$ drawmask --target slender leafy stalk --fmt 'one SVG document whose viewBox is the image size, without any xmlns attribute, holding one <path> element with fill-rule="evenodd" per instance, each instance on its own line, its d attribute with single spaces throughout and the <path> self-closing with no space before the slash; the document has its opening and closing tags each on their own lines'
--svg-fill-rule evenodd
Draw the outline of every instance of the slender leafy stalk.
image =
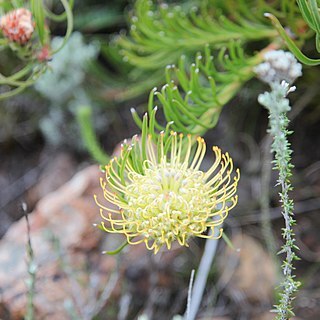
<svg viewBox="0 0 320 320">
<path fill-rule="evenodd" d="M 297 291 L 300 283 L 295 280 L 293 261 L 299 259 L 295 252 L 298 248 L 295 243 L 295 235 L 292 227 L 296 224 L 293 211 L 293 200 L 290 199 L 289 192 L 293 190 L 290 180 L 292 167 L 291 160 L 292 151 L 287 137 L 292 133 L 288 129 L 289 121 L 286 113 L 291 110 L 288 99 L 286 98 L 287 94 L 294 90 L 294 87 L 289 88 L 289 84 L 283 81 L 282 83 L 277 82 L 271 83 L 272 92 L 267 92 L 259 96 L 259 102 L 269 110 L 269 132 L 273 138 L 271 149 L 275 156 L 274 165 L 274 169 L 279 172 L 277 184 L 282 189 L 279 193 L 283 216 L 285 221 L 285 226 L 282 230 L 282 234 L 284 241 L 282 248 L 279 253 L 285 255 L 282 268 L 284 279 L 281 285 L 282 289 L 279 303 L 276 307 L 275 311 L 277 314 L 276 320 L 286 320 L 294 316 L 292 303 L 294 299 L 294 295 Z"/>
</svg>

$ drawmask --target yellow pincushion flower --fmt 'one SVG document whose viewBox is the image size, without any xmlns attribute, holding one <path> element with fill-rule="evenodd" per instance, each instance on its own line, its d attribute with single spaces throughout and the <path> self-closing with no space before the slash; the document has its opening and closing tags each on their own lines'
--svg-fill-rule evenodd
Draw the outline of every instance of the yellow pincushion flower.
<svg viewBox="0 0 320 320">
<path fill-rule="evenodd" d="M 144 242 L 147 248 L 157 253 L 164 244 L 169 250 L 173 242 L 177 241 L 182 246 L 188 246 L 188 240 L 194 236 L 205 238 L 215 237 L 215 228 L 221 226 L 230 209 L 236 205 L 237 201 L 236 191 L 239 178 L 239 171 L 233 176 L 233 163 L 228 154 L 221 154 L 221 150 L 216 147 L 211 148 L 215 155 L 215 160 L 210 169 L 205 172 L 201 171 L 200 167 L 206 152 L 206 145 L 203 138 L 198 137 L 196 149 L 192 157 L 192 140 L 189 134 L 185 140 L 182 134 L 178 135 L 175 131 L 168 134 L 161 132 L 155 147 L 153 134 L 142 135 L 140 144 L 136 136 L 133 140 L 131 145 L 123 144 L 120 158 L 114 158 L 106 167 L 106 179 L 100 179 L 105 198 L 110 205 L 103 205 L 96 199 L 102 219 L 101 228 L 108 232 L 125 234 L 128 244 L 136 244 Z M 209 237 L 206 232 L 209 228 L 213 231 Z M 221 228 L 218 237 L 223 233 Z"/>
</svg>

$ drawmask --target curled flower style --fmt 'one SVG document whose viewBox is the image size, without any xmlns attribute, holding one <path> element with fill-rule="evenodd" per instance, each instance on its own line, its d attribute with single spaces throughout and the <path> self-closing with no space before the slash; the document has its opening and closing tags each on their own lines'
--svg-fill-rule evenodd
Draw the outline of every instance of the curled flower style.
<svg viewBox="0 0 320 320">
<path fill-rule="evenodd" d="M 32 15 L 30 11 L 24 8 L 20 8 L 11 11 L 2 17 L 0 23 L 0 27 L 5 37 L 7 37 L 10 41 L 15 42 L 21 45 L 26 44 L 30 39 L 34 31 L 34 23 L 32 20 Z"/>
<path fill-rule="evenodd" d="M 106 178 L 100 179 L 105 198 L 110 205 L 102 205 L 95 196 L 102 219 L 100 228 L 110 233 L 121 233 L 125 235 L 129 244 L 136 244 L 144 242 L 147 248 L 156 254 L 164 244 L 169 250 L 175 240 L 182 246 L 188 246 L 188 240 L 193 236 L 205 238 L 219 238 L 222 233 L 222 228 L 216 233 L 215 228 L 221 226 L 228 213 L 237 203 L 236 191 L 239 178 L 239 169 L 233 175 L 233 163 L 228 153 L 222 154 L 218 147 L 212 147 L 215 156 L 215 160 L 210 169 L 206 172 L 199 170 L 206 151 L 206 144 L 203 138 L 198 137 L 196 151 L 192 153 L 192 140 L 189 134 L 185 140 L 182 134 L 178 135 L 175 131 L 168 134 L 161 132 L 158 137 L 157 148 L 151 134 L 141 138 L 141 144 L 135 136 L 130 146 L 126 142 L 122 147 L 121 156 L 113 159 L 106 167 Z M 212 229 L 211 233 L 207 233 L 207 229 Z"/>
</svg>

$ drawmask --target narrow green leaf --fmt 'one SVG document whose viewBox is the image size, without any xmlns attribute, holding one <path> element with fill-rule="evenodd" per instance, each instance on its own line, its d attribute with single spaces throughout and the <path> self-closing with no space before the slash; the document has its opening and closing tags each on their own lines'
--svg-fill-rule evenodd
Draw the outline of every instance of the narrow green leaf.
<svg viewBox="0 0 320 320">
<path fill-rule="evenodd" d="M 43 4 L 42 0 L 31 0 L 31 10 L 35 20 L 36 25 L 36 29 L 39 37 L 40 42 L 43 46 L 45 43 L 45 13 Z"/>
<path fill-rule="evenodd" d="M 61 50 L 65 45 L 69 38 L 72 32 L 73 28 L 73 16 L 71 7 L 68 1 L 69 0 L 60 0 L 64 8 L 66 14 L 67 22 L 67 26 L 66 33 L 64 37 L 63 41 L 61 45 L 58 49 L 54 50 L 52 54 L 54 54 Z"/>
<path fill-rule="evenodd" d="M 228 236 L 223 232 L 222 235 L 223 240 L 225 241 L 229 248 L 235 251 L 236 251 L 236 250 L 233 244 Z"/>
<path fill-rule="evenodd" d="M 126 241 L 124 242 L 116 249 L 112 251 L 103 251 L 103 254 L 114 255 L 115 255 L 121 252 L 128 244 L 128 242 Z"/>
<path fill-rule="evenodd" d="M 104 151 L 101 147 L 98 141 L 91 121 L 92 113 L 90 106 L 80 106 L 77 110 L 77 115 L 76 113 L 78 123 L 80 128 L 82 139 L 87 149 L 90 153 L 93 158 L 99 163 L 103 165 L 107 164 L 109 162 L 110 158 Z"/>
<path fill-rule="evenodd" d="M 265 13 L 265 16 L 270 19 L 282 38 L 284 39 L 289 49 L 296 57 L 299 61 L 306 65 L 312 66 L 319 65 L 320 63 L 320 59 L 312 59 L 304 55 L 294 42 L 288 35 L 284 28 L 282 26 L 278 19 L 273 15 L 269 13 Z"/>
</svg>

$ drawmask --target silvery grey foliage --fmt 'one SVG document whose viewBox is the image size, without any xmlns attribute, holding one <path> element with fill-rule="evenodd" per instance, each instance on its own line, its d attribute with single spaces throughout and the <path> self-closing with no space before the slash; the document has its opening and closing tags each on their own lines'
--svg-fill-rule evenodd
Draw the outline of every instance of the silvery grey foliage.
<svg viewBox="0 0 320 320">
<path fill-rule="evenodd" d="M 93 105 L 85 91 L 80 87 L 73 91 L 74 98 L 71 99 L 64 103 L 64 105 L 60 105 L 57 101 L 55 105 L 54 103 L 50 106 L 48 114 L 40 120 L 40 128 L 46 139 L 49 144 L 57 146 L 63 143 L 64 144 L 69 143 L 76 148 L 81 146 L 77 144 L 82 142 L 79 138 L 78 125 L 74 120 L 77 108 L 82 105 Z M 95 121 L 95 125 L 98 127 L 106 127 L 106 120 L 102 117 L 98 117 Z"/>
<path fill-rule="evenodd" d="M 258 65 L 254 70 L 260 79 L 270 85 L 277 82 L 278 83 L 285 81 L 290 84 L 294 82 L 296 79 L 302 75 L 302 64 L 298 63 L 294 56 L 291 52 L 286 52 L 282 50 L 274 50 L 272 51 L 268 51 L 264 56 L 264 62 Z"/>
<path fill-rule="evenodd" d="M 99 48 L 97 44 L 93 43 L 85 45 L 82 34 L 78 32 L 74 32 L 69 39 L 67 43 L 61 51 L 54 55 L 53 60 L 49 62 L 49 69 L 38 81 L 34 87 L 45 97 L 55 103 L 61 103 L 71 97 L 75 89 L 81 85 L 85 78 L 85 74 L 86 64 L 97 56 Z M 52 49 L 54 50 L 60 47 L 63 41 L 63 37 L 55 37 L 52 41 Z"/>
<path fill-rule="evenodd" d="M 73 148 L 82 148 L 79 136 L 78 126 L 75 119 L 78 106 L 83 105 L 89 105 L 95 107 L 89 96 L 84 85 L 86 76 L 86 71 L 88 63 L 96 57 L 99 51 L 99 45 L 95 43 L 86 44 L 81 33 L 75 31 L 71 36 L 66 44 L 61 51 L 54 55 L 53 60 L 49 62 L 49 70 L 39 80 L 35 86 L 36 90 L 43 96 L 50 101 L 49 107 L 49 111 L 46 117 L 42 118 L 40 122 L 40 127 L 46 139 L 50 144 L 55 145 L 65 144 L 72 145 Z M 63 41 L 63 37 L 55 37 L 52 42 L 52 49 L 54 50 L 59 47 Z M 95 121 L 95 127 L 106 127 L 106 119 L 99 117 Z"/>
<path fill-rule="evenodd" d="M 271 149 L 275 156 L 274 167 L 279 173 L 277 183 L 281 190 L 279 193 L 285 225 L 282 229 L 282 234 L 284 241 L 282 248 L 279 253 L 285 255 L 282 268 L 284 279 L 281 285 L 280 300 L 274 311 L 277 313 L 276 320 L 286 320 L 294 316 L 292 304 L 295 294 L 298 289 L 300 283 L 295 280 L 293 261 L 298 258 L 295 252 L 298 248 L 295 243 L 295 235 L 292 227 L 296 224 L 293 211 L 294 207 L 293 200 L 289 198 L 289 193 L 292 189 L 290 181 L 292 167 L 291 160 L 292 151 L 287 137 L 293 132 L 288 130 L 289 120 L 286 114 L 292 109 L 286 96 L 297 88 L 290 86 L 289 82 L 292 83 L 297 77 L 301 75 L 301 66 L 291 54 L 283 51 L 273 51 L 266 54 L 267 61 L 259 65 L 256 69 L 259 77 L 270 85 L 271 91 L 259 95 L 258 100 L 260 104 L 267 108 L 269 112 L 269 127 L 268 131 L 274 140 Z"/>
</svg>

